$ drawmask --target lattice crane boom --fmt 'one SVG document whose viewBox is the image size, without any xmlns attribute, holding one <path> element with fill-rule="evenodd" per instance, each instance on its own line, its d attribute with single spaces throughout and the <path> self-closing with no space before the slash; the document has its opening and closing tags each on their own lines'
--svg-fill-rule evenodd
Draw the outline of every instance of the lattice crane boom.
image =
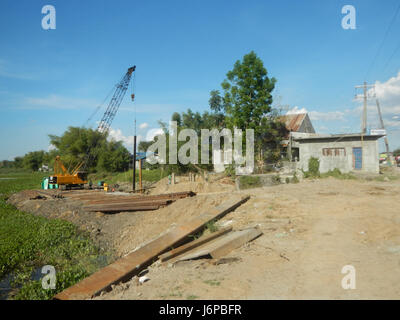
<svg viewBox="0 0 400 320">
<path fill-rule="evenodd" d="M 111 126 L 111 124 L 116 114 L 128 88 L 132 75 L 136 68 L 135 66 L 129 68 L 121 80 L 116 86 L 115 91 L 101 120 L 98 125 L 97 130 L 100 134 L 88 149 L 82 161 L 75 167 L 71 173 L 65 168 L 59 156 L 56 158 L 55 165 L 55 174 L 50 177 L 51 184 L 56 184 L 63 185 L 67 188 L 74 186 L 83 186 L 87 181 L 87 169 L 95 157 L 97 152 L 96 147 L 101 138 L 107 135 Z M 134 94 L 131 95 L 133 101 Z"/>
<path fill-rule="evenodd" d="M 103 136 L 107 135 L 111 126 L 113 120 L 124 97 L 129 85 L 132 75 L 136 68 L 136 65 L 128 69 L 126 73 L 121 80 L 116 86 L 115 91 L 103 116 L 96 130 Z M 96 156 L 96 146 L 98 141 L 94 141 L 96 142 L 91 146 L 87 152 L 83 161 L 74 170 L 73 174 L 75 174 L 79 171 L 84 171 L 88 168 L 92 161 Z"/>
</svg>

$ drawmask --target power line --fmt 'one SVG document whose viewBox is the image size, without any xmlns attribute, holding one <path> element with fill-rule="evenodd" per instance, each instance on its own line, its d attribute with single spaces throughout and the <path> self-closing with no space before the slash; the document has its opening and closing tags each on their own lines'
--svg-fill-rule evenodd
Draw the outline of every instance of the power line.
<svg viewBox="0 0 400 320">
<path fill-rule="evenodd" d="M 383 72 L 384 72 L 392 59 L 398 51 L 400 48 L 400 40 L 397 46 L 390 57 L 389 58 L 386 63 L 383 69 L 382 68 Z"/>
<path fill-rule="evenodd" d="M 376 60 L 379 55 L 381 50 L 392 27 L 400 10 L 400 4 L 399 4 L 389 25 L 387 30 L 386 31 L 382 41 L 368 69 L 364 78 L 366 81 L 369 74 L 369 73 L 374 65 Z"/>
</svg>

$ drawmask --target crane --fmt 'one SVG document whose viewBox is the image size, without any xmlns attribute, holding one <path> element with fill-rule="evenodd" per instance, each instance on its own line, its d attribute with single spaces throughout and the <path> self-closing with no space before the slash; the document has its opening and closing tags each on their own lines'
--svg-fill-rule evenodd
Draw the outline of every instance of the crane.
<svg viewBox="0 0 400 320">
<path fill-rule="evenodd" d="M 88 149 L 82 161 L 80 161 L 72 171 L 67 170 L 61 160 L 60 156 L 56 156 L 54 164 L 54 174 L 49 177 L 49 184 L 58 184 L 63 189 L 70 189 L 74 187 L 82 188 L 87 182 L 87 170 L 96 156 L 96 146 L 100 139 L 108 134 L 112 122 L 116 114 L 131 81 L 132 75 L 136 68 L 135 66 L 129 68 L 121 80 L 116 86 L 115 91 L 101 120 L 98 125 L 97 130 L 100 134 L 96 136 L 96 139 Z M 134 99 L 134 94 L 132 93 L 131 98 Z"/>
</svg>

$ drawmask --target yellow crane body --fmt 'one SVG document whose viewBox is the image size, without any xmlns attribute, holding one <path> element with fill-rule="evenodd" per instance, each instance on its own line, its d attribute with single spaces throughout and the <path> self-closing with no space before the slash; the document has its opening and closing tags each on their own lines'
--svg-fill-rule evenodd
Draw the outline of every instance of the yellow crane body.
<svg viewBox="0 0 400 320">
<path fill-rule="evenodd" d="M 50 177 L 49 182 L 53 184 L 57 184 L 68 189 L 72 187 L 82 187 L 83 189 L 84 184 L 88 183 L 87 178 L 87 174 L 84 172 L 79 171 L 79 170 L 83 163 L 77 165 L 71 173 L 66 169 L 59 156 L 56 156 L 54 164 L 54 174 Z"/>
</svg>

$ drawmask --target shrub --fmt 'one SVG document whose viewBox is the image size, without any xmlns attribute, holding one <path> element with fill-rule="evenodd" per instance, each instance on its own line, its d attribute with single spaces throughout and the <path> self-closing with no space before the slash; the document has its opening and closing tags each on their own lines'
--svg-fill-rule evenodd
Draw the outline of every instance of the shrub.
<svg viewBox="0 0 400 320">
<path fill-rule="evenodd" d="M 296 173 L 295 172 L 291 181 L 293 183 L 299 183 L 299 180 Z"/>
<path fill-rule="evenodd" d="M 240 188 L 241 189 L 245 189 L 261 187 L 262 185 L 261 180 L 259 176 L 241 176 L 240 178 L 239 176 Z"/>
<path fill-rule="evenodd" d="M 320 177 L 319 166 L 319 159 L 314 157 L 311 157 L 308 162 L 308 171 L 306 172 L 303 171 L 305 179 L 306 178 L 313 178 Z"/>
</svg>

